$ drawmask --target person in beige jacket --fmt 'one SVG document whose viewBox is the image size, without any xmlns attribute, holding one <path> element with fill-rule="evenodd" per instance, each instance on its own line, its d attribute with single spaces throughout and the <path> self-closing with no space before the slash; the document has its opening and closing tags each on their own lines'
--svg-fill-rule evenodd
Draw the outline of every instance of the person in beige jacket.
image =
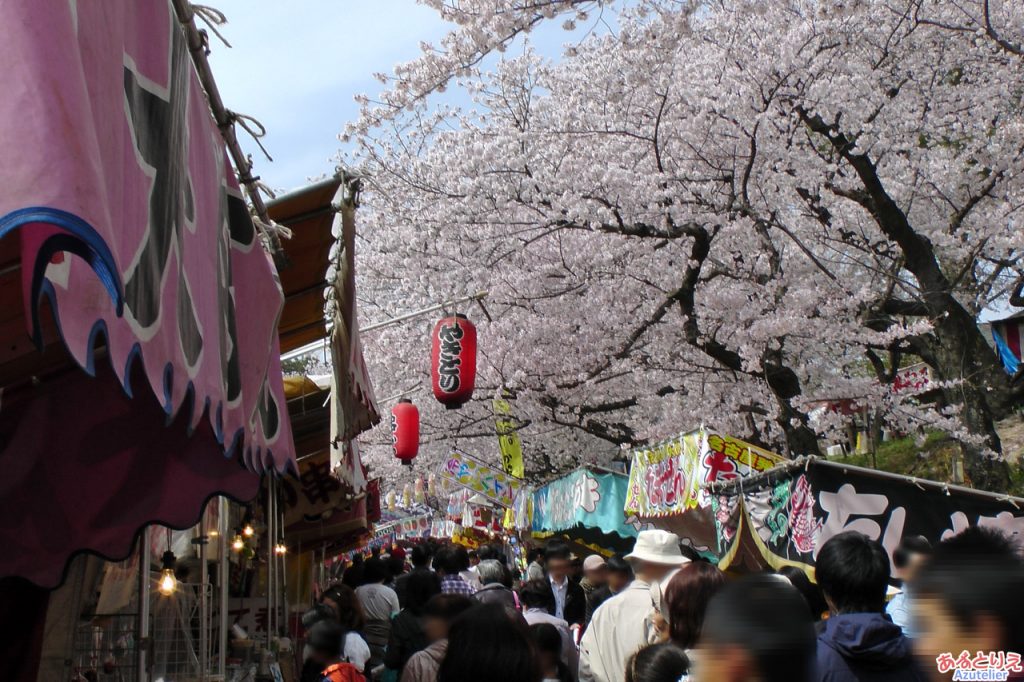
<svg viewBox="0 0 1024 682">
<path fill-rule="evenodd" d="M 580 649 L 579 682 L 620 682 L 624 679 L 628 661 L 640 649 L 652 641 L 652 614 L 656 603 L 652 595 L 652 586 L 689 561 L 680 552 L 678 537 L 673 533 L 661 530 L 646 530 L 639 533 L 633 552 L 625 557 L 633 565 L 635 580 L 621 592 L 604 602 L 595 612 L 581 642 Z"/>
<path fill-rule="evenodd" d="M 408 660 L 402 672 L 400 682 L 436 682 L 440 666 L 447 651 L 448 642 L 447 638 L 451 623 L 461 614 L 479 603 L 471 597 L 455 594 L 440 594 L 431 598 L 423 608 L 424 631 L 430 643 L 427 648 L 415 654 Z"/>
</svg>

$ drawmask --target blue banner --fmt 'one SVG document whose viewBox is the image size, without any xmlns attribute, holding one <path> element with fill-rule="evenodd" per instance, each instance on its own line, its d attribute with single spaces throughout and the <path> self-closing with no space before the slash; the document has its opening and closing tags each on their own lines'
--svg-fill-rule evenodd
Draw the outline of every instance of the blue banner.
<svg viewBox="0 0 1024 682">
<path fill-rule="evenodd" d="M 628 478 L 622 474 L 602 473 L 581 469 L 563 478 L 552 482 L 535 491 L 533 497 L 534 506 L 532 527 L 535 532 L 564 532 L 575 528 L 594 529 L 606 534 L 616 534 L 624 538 L 635 538 L 638 532 L 634 525 L 626 523 L 623 510 L 628 486 Z"/>
</svg>

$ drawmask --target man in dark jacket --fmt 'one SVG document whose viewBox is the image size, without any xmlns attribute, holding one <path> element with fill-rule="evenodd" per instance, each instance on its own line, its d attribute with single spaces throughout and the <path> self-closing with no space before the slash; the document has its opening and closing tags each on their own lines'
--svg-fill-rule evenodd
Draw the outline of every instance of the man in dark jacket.
<svg viewBox="0 0 1024 682">
<path fill-rule="evenodd" d="M 518 611 L 515 594 L 505 584 L 507 580 L 506 569 L 500 561 L 492 559 L 488 559 L 480 562 L 477 566 L 479 577 L 484 586 L 474 594 L 474 598 L 483 603 L 492 603 L 497 604 L 514 613 Z"/>
<path fill-rule="evenodd" d="M 399 599 L 399 603 L 402 608 L 406 608 L 407 604 L 406 599 L 407 585 L 413 572 L 431 572 L 429 567 L 431 556 L 427 547 L 423 545 L 418 545 L 413 548 L 411 553 L 412 571 L 398 575 L 395 579 L 394 589 Z"/>
<path fill-rule="evenodd" d="M 571 553 L 566 545 L 558 545 L 550 544 L 545 553 L 545 560 L 547 573 L 555 603 L 550 611 L 551 615 L 564 619 L 571 626 L 582 626 L 585 620 L 586 610 L 586 596 L 582 588 L 576 583 L 569 579 Z"/>
<path fill-rule="evenodd" d="M 429 643 L 424 627 L 423 611 L 428 601 L 441 592 L 440 577 L 430 570 L 419 570 L 409 574 L 406 583 L 406 606 L 393 620 L 388 645 L 383 659 L 386 667 L 400 674 L 411 656 L 427 647 Z"/>
<path fill-rule="evenodd" d="M 927 678 L 913 658 L 910 642 L 884 612 L 890 564 L 886 551 L 879 543 L 858 532 L 849 531 L 833 536 L 821 549 L 816 560 L 816 577 L 833 614 L 818 638 L 816 679 L 820 682 L 924 682 Z"/>
</svg>

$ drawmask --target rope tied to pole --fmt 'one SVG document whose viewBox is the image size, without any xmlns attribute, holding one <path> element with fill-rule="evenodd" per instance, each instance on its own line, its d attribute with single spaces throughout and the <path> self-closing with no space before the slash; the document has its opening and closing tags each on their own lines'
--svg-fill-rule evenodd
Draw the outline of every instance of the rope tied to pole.
<svg viewBox="0 0 1024 682">
<path fill-rule="evenodd" d="M 221 125 L 228 126 L 236 124 L 249 134 L 256 143 L 268 161 L 274 161 L 260 140 L 267 135 L 267 128 L 257 119 L 249 115 L 236 112 L 229 109 L 225 109 L 225 122 Z M 249 166 L 252 167 L 251 156 L 249 158 Z M 254 183 L 259 178 L 253 178 Z"/>
<path fill-rule="evenodd" d="M 204 22 L 209 29 L 215 34 L 226 47 L 230 48 L 233 47 L 217 28 L 227 23 L 227 18 L 225 14 L 217 9 L 206 5 L 192 4 L 192 8 L 194 15 Z M 207 47 L 207 54 L 209 52 Z"/>
<path fill-rule="evenodd" d="M 212 114 L 220 130 L 228 153 L 234 163 L 237 175 L 252 205 L 253 212 L 260 218 L 257 227 L 271 223 L 267 210 L 251 172 L 252 167 L 251 158 L 247 159 L 236 139 L 235 131 L 212 74 L 208 60 L 207 37 L 195 26 L 196 7 L 187 0 L 171 0 L 179 22 L 185 32 L 189 50 Z M 261 231 L 262 242 L 273 258 L 279 271 L 290 264 L 280 244 L 280 238 L 277 230 Z M 208 13 L 206 18 L 216 16 Z"/>
</svg>

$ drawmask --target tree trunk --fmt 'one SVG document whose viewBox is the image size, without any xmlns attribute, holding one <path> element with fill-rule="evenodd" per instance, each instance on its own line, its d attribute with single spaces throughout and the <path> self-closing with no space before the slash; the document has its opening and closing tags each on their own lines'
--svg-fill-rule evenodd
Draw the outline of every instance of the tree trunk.
<svg viewBox="0 0 1024 682">
<path fill-rule="evenodd" d="M 962 424 L 973 434 L 984 437 L 989 449 L 1001 455 L 1001 444 L 994 428 L 994 417 L 1005 416 L 1019 398 L 1014 392 L 997 358 L 985 341 L 974 317 L 954 296 L 954 285 L 946 275 L 932 241 L 912 225 L 907 214 L 887 192 L 874 161 L 865 154 L 856 153 L 856 146 L 837 124 L 826 123 L 820 116 L 797 106 L 797 112 L 811 131 L 823 136 L 859 176 L 863 192 L 841 194 L 859 204 L 871 214 L 881 231 L 901 249 L 904 267 L 915 276 L 920 286 L 920 302 L 926 308 L 923 312 L 934 324 L 932 335 L 935 342 L 929 350 L 934 362 L 928 362 L 942 379 L 960 382 L 954 387 L 943 391 L 950 404 L 960 404 Z M 994 460 L 984 453 L 984 448 L 963 443 L 965 467 L 976 487 L 1004 493 L 1009 486 L 1009 470 L 1005 461 Z"/>
<path fill-rule="evenodd" d="M 807 415 L 792 406 L 792 400 L 801 394 L 802 390 L 799 378 L 793 370 L 783 364 L 784 360 L 781 348 L 774 350 L 766 351 L 762 358 L 765 381 L 776 398 L 779 411 L 777 421 L 785 434 L 787 454 L 790 458 L 806 455 L 822 455 L 817 436 L 810 427 Z"/>
<path fill-rule="evenodd" d="M 965 472 L 971 484 L 975 487 L 995 492 L 1006 493 L 1010 484 L 1009 466 L 1005 460 L 997 459 L 986 453 L 986 449 L 996 453 L 1002 453 L 1001 442 L 995 428 L 994 411 L 990 402 L 989 386 L 984 380 L 976 381 L 980 371 L 977 353 L 992 353 L 985 343 L 982 349 L 971 343 L 971 334 L 952 330 L 944 330 L 945 334 L 939 337 L 947 342 L 933 347 L 933 368 L 940 379 L 958 379 L 959 383 L 942 391 L 946 403 L 960 406 L 960 420 L 971 433 L 985 437 L 985 444 L 981 446 L 962 442 Z M 936 331 L 948 325 L 940 324 Z M 994 396 L 999 400 L 1004 396 Z"/>
</svg>

